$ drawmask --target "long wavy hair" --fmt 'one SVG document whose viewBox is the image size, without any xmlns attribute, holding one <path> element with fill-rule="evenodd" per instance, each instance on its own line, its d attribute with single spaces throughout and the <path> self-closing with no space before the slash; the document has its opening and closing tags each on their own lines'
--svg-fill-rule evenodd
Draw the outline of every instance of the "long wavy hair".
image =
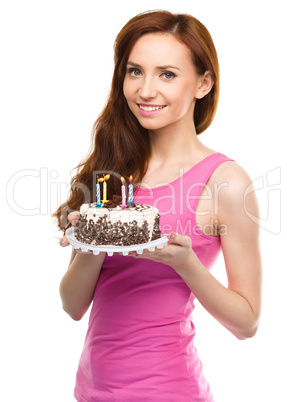
<svg viewBox="0 0 287 402">
<path fill-rule="evenodd" d="M 109 96 L 105 107 L 95 122 L 92 130 L 91 149 L 88 155 L 77 167 L 77 172 L 71 181 L 71 186 L 68 200 L 60 206 L 53 215 L 58 221 L 58 227 L 63 230 L 67 224 L 67 216 L 71 211 L 78 210 L 83 203 L 95 201 L 95 187 L 96 175 L 111 174 L 108 184 L 109 195 L 120 194 L 121 176 L 127 179 L 131 174 L 136 182 L 140 182 L 146 171 L 150 156 L 150 146 L 148 130 L 142 127 L 130 110 L 123 93 L 123 86 L 128 58 L 135 43 L 142 36 L 149 33 L 165 33 L 170 34 L 190 49 L 191 58 L 199 75 L 204 74 L 208 69 L 212 74 L 214 83 L 212 89 L 204 98 L 196 100 L 194 112 L 194 121 L 197 135 L 206 130 L 211 123 L 215 115 L 217 107 L 219 94 L 219 68 L 217 54 L 211 35 L 203 24 L 191 15 L 185 14 L 176 14 L 166 11 L 149 11 L 138 15 L 131 19 L 122 29 L 117 36 L 114 45 L 114 71 Z"/>
</svg>

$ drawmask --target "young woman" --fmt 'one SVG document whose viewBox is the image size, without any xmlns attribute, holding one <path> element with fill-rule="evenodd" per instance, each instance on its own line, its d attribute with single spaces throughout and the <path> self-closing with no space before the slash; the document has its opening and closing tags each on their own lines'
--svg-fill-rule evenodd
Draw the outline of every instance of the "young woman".
<svg viewBox="0 0 287 402">
<path fill-rule="evenodd" d="M 224 326 L 240 340 L 254 336 L 259 323 L 260 307 L 261 268 L 257 226 L 247 215 L 245 209 L 258 216 L 257 205 L 254 193 L 244 194 L 251 181 L 245 171 L 235 162 L 224 155 L 206 147 L 197 137 L 211 124 L 216 111 L 219 89 L 219 69 L 215 47 L 208 31 L 199 21 L 189 15 L 178 15 L 163 11 L 140 14 L 128 22 L 118 35 L 115 45 L 115 67 L 111 90 L 107 104 L 94 126 L 93 150 L 82 164 L 72 181 L 70 199 L 55 212 L 61 229 L 69 222 L 76 224 L 81 203 L 93 201 L 93 171 L 114 172 L 127 178 L 132 174 L 136 184 L 135 201 L 156 206 L 160 212 L 162 233 L 168 233 L 170 242 L 167 246 L 152 252 L 146 251 L 140 256 L 136 254 L 106 256 L 104 252 L 97 256 L 73 251 L 68 269 L 59 286 L 64 309 L 74 320 L 80 320 L 92 303 L 88 330 L 77 374 L 75 397 L 78 401 L 213 401 L 213 397 L 203 373 L 202 366 L 193 342 L 195 330 L 191 317 L 195 298 Z M 222 286 L 209 271 L 221 250 L 223 251 L 229 287 Z M 109 180 L 109 194 L 120 194 L 120 184 L 116 175 Z M 60 242 L 63 247 L 69 243 L 65 234 Z"/>
</svg>

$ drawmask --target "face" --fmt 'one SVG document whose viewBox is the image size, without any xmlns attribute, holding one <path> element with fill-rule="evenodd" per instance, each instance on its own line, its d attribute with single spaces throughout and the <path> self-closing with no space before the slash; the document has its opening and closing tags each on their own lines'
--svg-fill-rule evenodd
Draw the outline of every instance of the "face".
<svg viewBox="0 0 287 402">
<path fill-rule="evenodd" d="M 189 125 L 193 122 L 193 113 L 196 99 L 203 97 L 207 92 L 208 82 L 208 72 L 202 76 L 197 74 L 191 58 L 190 51 L 187 46 L 179 42 L 173 35 L 159 33 L 142 35 L 135 44 L 130 54 L 126 68 L 126 73 L 123 87 L 124 95 L 130 109 L 143 127 L 150 130 L 157 130 L 180 122 Z"/>
</svg>

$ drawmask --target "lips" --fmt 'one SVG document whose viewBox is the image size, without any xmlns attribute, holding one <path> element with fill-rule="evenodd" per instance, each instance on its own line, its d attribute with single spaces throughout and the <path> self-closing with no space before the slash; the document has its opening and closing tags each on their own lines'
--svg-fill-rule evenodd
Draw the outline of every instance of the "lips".
<svg viewBox="0 0 287 402">
<path fill-rule="evenodd" d="M 137 104 L 139 111 L 142 115 L 147 116 L 153 115 L 158 113 L 166 107 L 166 105 L 162 105 L 144 104 Z"/>
</svg>

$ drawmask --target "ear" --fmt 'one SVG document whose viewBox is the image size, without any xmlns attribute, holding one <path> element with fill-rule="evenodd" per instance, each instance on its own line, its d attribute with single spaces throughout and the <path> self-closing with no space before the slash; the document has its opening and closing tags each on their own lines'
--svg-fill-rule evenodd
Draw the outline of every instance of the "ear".
<svg viewBox="0 0 287 402">
<path fill-rule="evenodd" d="M 208 69 L 202 76 L 200 76 L 198 83 L 198 87 L 195 98 L 200 99 L 201 99 L 208 94 L 211 90 L 213 86 L 214 82 L 212 74 Z"/>
</svg>

